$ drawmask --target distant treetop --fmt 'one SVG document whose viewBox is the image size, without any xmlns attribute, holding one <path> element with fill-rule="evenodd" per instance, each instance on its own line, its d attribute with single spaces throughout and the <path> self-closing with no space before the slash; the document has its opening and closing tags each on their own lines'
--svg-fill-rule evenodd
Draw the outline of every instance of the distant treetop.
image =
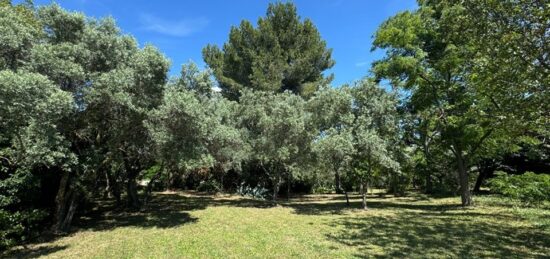
<svg viewBox="0 0 550 259">
<path fill-rule="evenodd" d="M 308 96 L 317 89 L 319 85 L 332 80 L 332 75 L 326 78 L 322 74 L 325 70 L 332 67 L 335 63 L 331 56 L 332 50 L 327 48 L 317 29 L 309 19 L 301 20 L 297 13 L 296 7 L 291 3 L 275 3 L 269 5 L 266 16 L 258 20 L 256 29 L 248 20 L 243 20 L 238 27 L 232 27 L 229 34 L 229 40 L 224 44 L 223 49 L 209 44 L 203 50 L 203 58 L 213 71 L 225 96 L 234 99 L 239 97 L 241 89 L 248 88 L 264 91 L 281 92 L 288 90 L 303 96 Z"/>
</svg>

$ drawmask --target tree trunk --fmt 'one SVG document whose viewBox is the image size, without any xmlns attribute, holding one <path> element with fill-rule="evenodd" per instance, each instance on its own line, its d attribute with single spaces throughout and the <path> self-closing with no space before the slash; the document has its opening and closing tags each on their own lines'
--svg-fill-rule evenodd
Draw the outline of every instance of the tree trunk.
<svg viewBox="0 0 550 259">
<path fill-rule="evenodd" d="M 56 204 L 54 216 L 54 223 L 52 227 L 52 232 L 64 232 L 68 231 L 78 204 L 78 195 L 77 191 L 72 188 L 72 177 L 70 172 L 64 171 L 61 179 L 58 191 L 56 197 Z"/>
<path fill-rule="evenodd" d="M 77 208 L 78 202 L 78 195 L 77 193 L 73 191 L 70 198 L 68 202 L 68 206 L 66 214 L 62 222 L 59 226 L 59 230 L 66 232 L 70 229 L 70 226 Z"/>
<path fill-rule="evenodd" d="M 458 176 L 460 187 L 462 206 L 469 206 L 473 205 L 471 194 L 469 187 L 469 183 L 467 167 L 466 162 L 463 156 L 461 148 L 457 148 L 455 154 L 457 165 L 458 172 Z"/>
<path fill-rule="evenodd" d="M 168 178 L 167 189 L 170 190 L 175 190 L 176 184 L 176 176 L 177 174 L 173 171 L 175 170 L 170 170 Z"/>
<path fill-rule="evenodd" d="M 428 140 L 425 136 L 423 143 L 423 152 L 426 159 L 426 170 L 427 168 L 426 175 L 425 192 L 430 195 L 433 191 L 432 177 L 431 156 L 429 150 L 429 145 Z"/>
<path fill-rule="evenodd" d="M 224 193 L 224 181 L 225 171 L 222 167 L 221 169 L 220 185 L 220 192 L 223 193 Z"/>
<path fill-rule="evenodd" d="M 150 198 L 152 191 L 153 185 L 156 180 L 160 178 L 164 169 L 164 164 L 161 164 L 161 166 L 158 172 L 152 177 L 147 185 L 144 196 L 143 201 L 143 207 L 146 207 Z"/>
<path fill-rule="evenodd" d="M 139 209 L 140 207 L 140 203 L 139 198 L 137 192 L 137 187 L 136 178 L 134 174 L 133 173 L 128 177 L 127 188 L 127 196 L 128 202 L 127 204 L 129 208 L 135 209 Z"/>
<path fill-rule="evenodd" d="M 287 201 L 290 201 L 290 197 L 291 181 L 291 176 L 289 172 L 287 175 Z"/>
<path fill-rule="evenodd" d="M 103 199 L 112 198 L 112 185 L 108 170 L 105 170 L 104 176 L 105 176 L 106 184 L 103 195 Z"/>
<path fill-rule="evenodd" d="M 341 178 L 339 173 L 337 169 L 335 172 L 335 190 L 336 194 L 342 194 L 341 182 Z"/>
<path fill-rule="evenodd" d="M 126 172 L 127 180 L 127 206 L 132 209 L 139 209 L 141 205 L 137 191 L 137 185 L 136 180 L 138 173 L 135 169 L 130 162 L 130 161 L 125 159 L 124 164 Z"/>
<path fill-rule="evenodd" d="M 427 194 L 431 194 L 433 190 L 433 186 L 431 176 L 431 170 L 429 167 L 426 173 L 426 179 L 425 191 Z"/>
<path fill-rule="evenodd" d="M 360 184 L 360 190 L 362 197 L 362 203 L 363 209 L 367 209 L 366 192 L 365 184 L 363 179 L 361 179 Z"/>
<path fill-rule="evenodd" d="M 55 204 L 54 223 L 56 223 L 61 222 L 65 209 L 65 201 L 69 183 L 70 173 L 64 171 L 62 174 L 59 185 L 57 194 L 55 200 L 56 206 Z"/>
<path fill-rule="evenodd" d="M 474 193 L 478 193 L 480 192 L 480 188 L 483 183 L 484 180 L 492 176 L 496 167 L 494 162 L 492 161 L 484 161 L 479 167 L 479 174 L 474 187 L 473 191 Z"/>
<path fill-rule="evenodd" d="M 347 207 L 350 207 L 350 205 L 348 193 L 347 191 L 344 191 L 345 199 L 346 199 L 346 203 Z"/>
<path fill-rule="evenodd" d="M 281 179 L 280 175 L 276 177 L 276 178 L 273 182 L 273 201 L 277 201 L 277 198 L 280 186 L 281 180 Z"/>
<path fill-rule="evenodd" d="M 476 182 L 474 187 L 473 192 L 479 194 L 482 183 L 485 178 L 487 173 L 485 169 L 485 168 L 479 171 L 479 173 L 478 178 L 477 176 Z"/>
<path fill-rule="evenodd" d="M 121 194 L 121 186 L 120 184 L 114 176 L 111 181 L 112 183 L 112 193 L 115 199 L 117 207 L 122 205 Z"/>
</svg>

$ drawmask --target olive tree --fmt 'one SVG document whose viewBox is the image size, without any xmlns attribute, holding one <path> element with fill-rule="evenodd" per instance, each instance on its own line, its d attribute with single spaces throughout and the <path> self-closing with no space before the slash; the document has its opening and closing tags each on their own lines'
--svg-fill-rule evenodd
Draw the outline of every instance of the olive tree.
<svg viewBox="0 0 550 259">
<path fill-rule="evenodd" d="M 245 137 L 249 142 L 251 147 L 251 158 L 259 162 L 260 167 L 268 174 L 273 186 L 273 200 L 277 199 L 278 192 L 285 176 L 290 179 L 295 170 L 305 158 L 309 152 L 314 135 L 311 129 L 311 120 L 310 115 L 306 110 L 306 102 L 300 97 L 287 92 L 279 94 L 264 92 L 243 91 L 240 101 L 240 108 L 239 115 L 241 126 L 246 130 Z"/>
<path fill-rule="evenodd" d="M 151 112 L 148 117 L 147 125 L 155 143 L 155 148 L 159 159 L 170 173 L 177 170 L 185 170 L 200 167 L 211 167 L 220 171 L 220 182 L 223 187 L 223 177 L 227 170 L 240 168 L 241 161 L 246 160 L 248 149 L 237 123 L 236 114 L 238 103 L 231 101 L 212 91 L 213 83 L 208 71 L 199 71 L 194 64 L 183 65 L 181 77 L 172 84 L 167 85 L 162 103 L 159 107 Z"/>
<path fill-rule="evenodd" d="M 30 72 L 15 72 L 3 69 L 0 73 L 0 172 L 2 176 L 0 180 L 0 225 L 5 226 L 0 233 L 0 247 L 10 244 L 10 240 L 15 236 L 21 235 L 24 228 L 23 222 L 30 223 L 41 215 L 35 206 L 22 205 L 20 196 L 36 187 L 36 183 L 33 179 L 33 169 L 43 167 L 57 167 L 70 172 L 74 169 L 76 160 L 74 155 L 69 149 L 69 143 L 59 132 L 57 127 L 61 119 L 74 111 L 75 106 L 71 95 L 61 90 L 44 76 Z M 69 212 L 65 210 L 59 213 L 65 214 Z M 69 222 L 72 215 L 68 217 Z"/>
<path fill-rule="evenodd" d="M 341 185 L 341 177 L 349 168 L 351 162 L 354 149 L 353 145 L 352 126 L 353 122 L 352 103 L 352 98 L 349 87 L 345 86 L 338 89 L 326 87 L 316 92 L 308 103 L 308 108 L 311 112 L 316 114 L 313 119 L 319 134 L 317 138 L 313 141 L 313 149 L 318 161 L 331 171 L 334 175 L 334 185 L 336 193 L 341 193 L 344 191 Z"/>
<path fill-rule="evenodd" d="M 363 202 L 363 209 L 367 208 L 366 194 L 369 183 L 372 179 L 374 171 L 386 169 L 399 171 L 400 167 L 394 152 L 394 147 L 396 143 L 398 131 L 397 122 L 397 101 L 394 95 L 390 94 L 369 79 L 365 79 L 358 82 L 352 90 L 353 100 L 353 109 L 354 119 L 352 130 L 354 151 L 353 156 L 354 170 L 352 171 L 358 180 Z"/>
</svg>

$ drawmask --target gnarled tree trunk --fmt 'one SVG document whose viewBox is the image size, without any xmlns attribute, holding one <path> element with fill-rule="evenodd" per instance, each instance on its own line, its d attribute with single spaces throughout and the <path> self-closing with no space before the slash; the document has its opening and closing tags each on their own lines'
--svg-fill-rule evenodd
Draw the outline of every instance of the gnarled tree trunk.
<svg viewBox="0 0 550 259">
<path fill-rule="evenodd" d="M 338 170 L 335 170 L 335 192 L 338 194 L 342 194 L 343 192 L 341 186 L 341 178 Z"/>
<path fill-rule="evenodd" d="M 141 205 L 138 195 L 137 190 L 137 186 L 136 179 L 138 174 L 136 170 L 130 165 L 128 161 L 125 161 L 125 165 L 127 177 L 127 206 L 132 209 L 139 209 Z"/>
<path fill-rule="evenodd" d="M 281 178 L 280 174 L 278 174 L 273 181 L 273 201 L 277 201 L 278 194 L 279 192 L 281 182 Z"/>
<path fill-rule="evenodd" d="M 291 183 L 291 174 L 289 173 L 287 173 L 287 193 L 286 191 L 287 197 L 287 201 L 291 200 L 290 199 L 290 195 Z"/>
<path fill-rule="evenodd" d="M 147 185 L 145 192 L 145 194 L 143 200 L 143 206 L 146 207 L 149 201 L 151 195 L 154 182 L 160 178 L 164 169 L 164 164 L 162 163 L 160 168 L 158 172 L 152 177 Z"/>
<path fill-rule="evenodd" d="M 366 193 L 368 190 L 366 186 L 365 185 L 364 179 L 361 179 L 360 182 L 360 190 L 362 197 L 362 205 L 365 210 L 369 207 L 367 207 Z"/>
<path fill-rule="evenodd" d="M 428 167 L 428 169 L 426 173 L 426 180 L 425 178 L 426 183 L 425 187 L 425 191 L 427 194 L 431 194 L 433 191 L 432 177 L 431 175 L 432 173 L 430 167 Z"/>
<path fill-rule="evenodd" d="M 79 192 L 72 187 L 73 181 L 73 177 L 70 172 L 64 171 L 60 181 L 59 189 L 58 190 L 55 201 L 56 202 L 54 216 L 54 223 L 52 227 L 52 232 L 67 232 L 69 229 L 75 212 L 78 204 Z"/>
<path fill-rule="evenodd" d="M 136 177 L 132 176 L 128 178 L 127 187 L 127 191 L 128 207 L 134 209 L 139 209 L 140 207 L 140 203 L 139 198 L 137 192 L 137 188 Z"/>
<path fill-rule="evenodd" d="M 458 181 L 459 179 L 461 198 L 462 206 L 469 206 L 473 205 L 473 202 L 469 186 L 468 171 L 466 161 L 463 156 L 461 148 L 457 148 L 455 153 L 456 163 L 457 161 Z"/>
<path fill-rule="evenodd" d="M 346 200 L 346 204 L 348 208 L 350 205 L 348 193 L 345 189 L 344 192 L 345 198 Z"/>
</svg>

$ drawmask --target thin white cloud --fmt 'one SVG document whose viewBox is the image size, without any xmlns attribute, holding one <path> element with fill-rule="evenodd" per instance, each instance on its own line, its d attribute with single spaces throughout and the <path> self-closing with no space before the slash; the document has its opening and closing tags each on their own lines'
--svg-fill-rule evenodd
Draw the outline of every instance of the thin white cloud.
<svg viewBox="0 0 550 259">
<path fill-rule="evenodd" d="M 140 17 L 141 22 L 144 30 L 150 31 L 161 34 L 177 37 L 182 37 L 190 35 L 194 33 L 202 30 L 209 24 L 209 20 L 203 17 L 197 18 L 188 19 L 184 19 L 176 21 L 170 21 L 148 14 L 142 14 Z"/>
<path fill-rule="evenodd" d="M 366 62 L 359 62 L 354 65 L 357 67 L 363 67 L 368 65 L 370 63 Z"/>
</svg>

